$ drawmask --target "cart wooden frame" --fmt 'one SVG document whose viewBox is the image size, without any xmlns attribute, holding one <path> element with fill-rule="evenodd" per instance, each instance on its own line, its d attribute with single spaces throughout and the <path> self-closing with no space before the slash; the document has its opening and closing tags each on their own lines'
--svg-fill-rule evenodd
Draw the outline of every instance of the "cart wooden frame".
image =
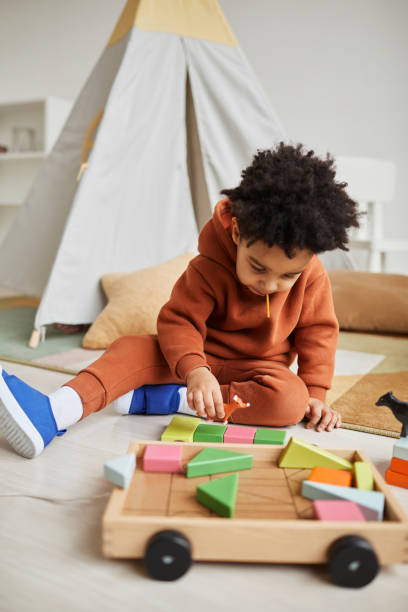
<svg viewBox="0 0 408 612">
<path fill-rule="evenodd" d="M 231 450 L 251 453 L 254 458 L 254 469 L 240 472 L 240 487 L 245 489 L 238 515 L 232 519 L 218 517 L 199 505 L 193 492 L 198 484 L 209 477 L 187 479 L 184 475 L 155 474 L 143 472 L 140 468 L 145 445 L 164 444 L 159 441 L 136 441 L 131 442 L 128 451 L 137 454 L 136 470 L 128 489 L 114 488 L 103 517 L 103 555 L 110 558 L 143 558 L 150 538 L 160 530 L 178 530 L 191 542 L 191 557 L 196 561 L 312 564 L 327 563 L 329 547 L 341 537 L 351 535 L 360 536 L 370 543 L 376 554 L 380 565 L 408 562 L 408 520 L 379 473 L 363 451 L 351 449 L 326 449 L 350 461 L 365 461 L 370 462 L 376 489 L 385 495 L 384 521 L 336 522 L 311 520 L 311 502 L 300 496 L 300 483 L 311 471 L 281 469 L 276 466 L 283 447 L 271 445 L 226 444 L 222 446 Z M 283 471 L 298 518 L 279 519 L 282 512 L 291 515 L 289 504 L 282 511 L 278 503 L 274 519 L 273 498 L 267 493 L 276 486 L 283 488 L 272 481 L 274 477 L 282 479 Z M 220 444 L 165 442 L 182 445 L 184 465 L 203 448 L 212 446 L 220 448 Z M 253 487 L 256 493 L 253 499 L 248 501 L 248 512 L 245 511 L 245 497 L 248 487 Z M 159 497 L 166 500 L 166 510 L 159 512 L 154 509 Z M 265 507 L 269 508 L 270 518 L 262 517 Z M 173 506 L 168 505 L 172 494 Z M 174 509 L 169 515 L 169 506 Z M 266 496 L 262 500 L 262 490 Z"/>
</svg>

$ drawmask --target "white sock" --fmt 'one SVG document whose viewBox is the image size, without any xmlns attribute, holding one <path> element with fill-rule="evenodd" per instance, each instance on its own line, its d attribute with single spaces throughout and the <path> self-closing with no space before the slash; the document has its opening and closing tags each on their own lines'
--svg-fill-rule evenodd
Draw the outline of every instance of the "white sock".
<svg viewBox="0 0 408 612">
<path fill-rule="evenodd" d="M 78 393 L 72 388 L 68 386 L 64 386 L 48 396 L 49 398 L 52 410 L 58 429 L 65 429 L 80 420 L 83 414 L 83 408 L 81 399 Z"/>
<path fill-rule="evenodd" d="M 188 406 L 187 397 L 186 398 L 187 391 L 187 387 L 181 387 L 178 392 L 180 396 L 180 402 L 179 406 L 178 411 L 179 412 L 193 416 L 197 416 L 197 413 Z"/>
</svg>

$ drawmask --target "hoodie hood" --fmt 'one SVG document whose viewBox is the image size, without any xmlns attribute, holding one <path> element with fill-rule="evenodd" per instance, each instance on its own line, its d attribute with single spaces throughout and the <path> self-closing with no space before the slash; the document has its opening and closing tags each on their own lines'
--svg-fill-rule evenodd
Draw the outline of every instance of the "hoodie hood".
<svg viewBox="0 0 408 612">
<path fill-rule="evenodd" d="M 198 244 L 198 250 L 201 255 L 223 266 L 236 277 L 236 266 L 237 248 L 232 239 L 232 227 L 231 202 L 227 199 L 223 199 L 216 204 L 212 218 L 206 224 L 203 228 L 200 234 Z"/>
</svg>

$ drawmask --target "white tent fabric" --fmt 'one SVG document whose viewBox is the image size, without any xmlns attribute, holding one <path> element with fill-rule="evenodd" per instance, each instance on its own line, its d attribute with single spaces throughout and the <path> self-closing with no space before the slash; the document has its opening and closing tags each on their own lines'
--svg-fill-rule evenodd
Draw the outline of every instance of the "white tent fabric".
<svg viewBox="0 0 408 612">
<path fill-rule="evenodd" d="M 192 39 L 184 39 L 186 54 L 205 174 L 209 196 L 212 203 L 216 203 L 221 188 L 234 187 L 239 183 L 241 170 L 249 165 L 256 150 L 269 148 L 275 144 L 277 140 L 285 138 L 285 132 L 241 49 Z"/>
<path fill-rule="evenodd" d="M 93 321 L 103 306 L 98 288 L 100 277 L 107 272 L 128 271 L 160 263 L 179 253 L 193 250 L 196 244 L 197 233 L 188 181 L 186 161 L 185 98 L 185 60 L 178 37 L 170 34 L 145 32 L 133 29 L 129 39 L 127 51 L 113 85 L 89 161 L 89 167 L 81 179 L 43 298 L 36 317 L 36 327 L 51 321 L 75 323 Z M 71 296 L 73 287 L 81 296 L 75 303 Z"/>
<path fill-rule="evenodd" d="M 104 273 L 135 270 L 157 264 L 196 247 L 197 225 L 187 164 L 186 103 L 186 85 L 188 76 L 194 108 L 208 204 L 199 221 L 201 225 L 219 198 L 221 189 L 238 184 L 241 171 L 248 164 L 257 149 L 271 147 L 284 138 L 284 133 L 215 0 L 201 0 L 197 3 L 181 0 L 129 0 L 106 48 L 79 97 L 61 134 L 0 250 L 0 284 L 29 294 L 43 296 L 34 321 L 37 329 L 54 322 L 72 324 L 92 322 L 105 305 L 99 282 Z M 104 110 L 85 172 L 78 185 L 76 178 L 81 162 L 81 153 L 86 132 L 92 120 Z"/>
<path fill-rule="evenodd" d="M 257 149 L 271 148 L 286 136 L 215 0 L 128 0 L 108 45 L 80 94 L 55 146 L 43 167 L 0 250 L 0 285 L 32 295 L 42 296 L 35 320 L 36 331 L 53 322 L 72 324 L 93 322 L 105 303 L 99 283 L 102 274 L 136 270 L 160 263 L 196 247 L 198 229 L 209 216 L 223 188 L 237 186 L 243 168 L 247 166 Z M 90 124 L 103 110 L 86 168 L 78 184 L 76 178 L 84 155 L 83 150 Z M 194 112 L 185 113 L 188 100 L 193 102 Z M 194 182 L 191 169 L 199 180 Z"/>
<path fill-rule="evenodd" d="M 41 296 L 45 289 L 75 195 L 78 185 L 76 179 L 81 163 L 81 153 L 84 136 L 89 124 L 100 109 L 104 107 L 125 51 L 128 36 L 113 46 L 105 49 L 81 92 L 53 149 L 42 167 L 26 200 L 22 206 L 11 229 L 0 248 L 0 285 L 34 296 Z"/>
</svg>

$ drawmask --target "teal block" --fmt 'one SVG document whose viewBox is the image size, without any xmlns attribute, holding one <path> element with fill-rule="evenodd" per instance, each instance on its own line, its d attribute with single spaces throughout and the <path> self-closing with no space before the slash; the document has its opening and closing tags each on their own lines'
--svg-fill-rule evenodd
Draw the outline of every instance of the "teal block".
<svg viewBox="0 0 408 612">
<path fill-rule="evenodd" d="M 253 455 L 225 450 L 214 447 L 210 447 L 204 449 L 195 456 L 187 465 L 187 478 L 194 477 L 247 469 L 252 468 L 253 460 Z"/>
<path fill-rule="evenodd" d="M 222 443 L 223 441 L 224 434 L 227 428 L 227 426 L 212 424 L 207 424 L 201 423 L 194 432 L 194 436 L 193 438 L 194 442 L 203 442 Z"/>
<path fill-rule="evenodd" d="M 383 493 L 378 491 L 370 491 L 359 489 L 352 487 L 346 487 L 321 483 L 312 481 L 304 480 L 302 483 L 302 495 L 307 498 L 312 500 L 327 499 L 341 499 L 355 502 L 360 506 L 366 520 L 382 520 L 385 501 L 385 497 Z"/>
<path fill-rule="evenodd" d="M 269 444 L 282 445 L 285 443 L 286 433 L 288 432 L 278 430 L 262 428 L 257 428 L 254 438 L 254 444 Z"/>
<path fill-rule="evenodd" d="M 129 486 L 132 477 L 136 466 L 136 457 L 134 453 L 130 453 L 105 462 L 104 467 L 104 477 L 114 484 L 125 489 Z"/>
<path fill-rule="evenodd" d="M 402 437 L 394 444 L 393 451 L 393 457 L 408 461 L 408 437 Z"/>
</svg>

